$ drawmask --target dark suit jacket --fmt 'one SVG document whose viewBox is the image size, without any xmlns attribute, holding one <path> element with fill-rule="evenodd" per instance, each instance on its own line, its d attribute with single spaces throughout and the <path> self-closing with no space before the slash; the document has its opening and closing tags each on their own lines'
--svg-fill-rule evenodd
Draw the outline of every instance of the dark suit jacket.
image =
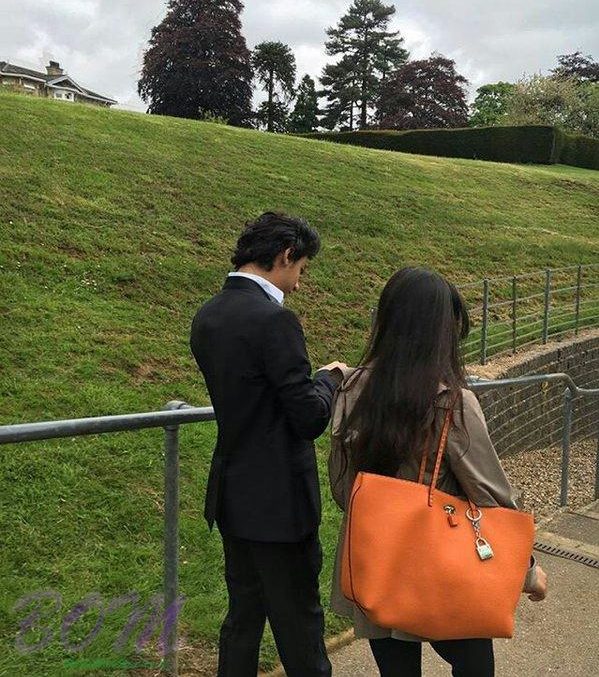
<svg viewBox="0 0 599 677">
<path fill-rule="evenodd" d="M 221 530 L 236 537 L 259 541 L 286 542 L 298 541 L 317 530 L 321 515 L 320 491 L 313 440 L 322 434 L 328 425 L 333 394 L 339 381 L 326 370 L 321 370 L 312 378 L 301 325 L 293 312 L 278 304 L 255 282 L 246 277 L 227 278 L 223 290 L 199 309 L 192 323 L 190 347 L 206 382 L 218 424 L 218 439 L 212 460 L 206 496 L 205 515 L 211 529 L 215 518 Z"/>
</svg>

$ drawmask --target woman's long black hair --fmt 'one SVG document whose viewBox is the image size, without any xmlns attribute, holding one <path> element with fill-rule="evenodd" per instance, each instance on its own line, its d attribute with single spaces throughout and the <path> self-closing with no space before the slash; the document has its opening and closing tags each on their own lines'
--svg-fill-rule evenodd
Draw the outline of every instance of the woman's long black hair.
<svg viewBox="0 0 599 677">
<path fill-rule="evenodd" d="M 463 404 L 461 400 L 461 388 L 466 386 L 466 376 L 459 342 L 469 334 L 469 316 L 463 300 L 456 288 L 437 273 L 423 268 L 407 267 L 396 272 L 387 283 L 380 297 L 372 333 L 361 365 L 369 368 L 363 388 L 352 410 L 342 423 L 340 433 L 343 439 L 350 441 L 348 461 L 356 472 L 361 470 L 391 476 L 395 475 L 401 462 L 411 454 L 417 454 L 420 459 L 427 433 L 434 421 L 434 406 L 440 382 L 446 384 L 458 399 L 463 423 Z"/>
</svg>

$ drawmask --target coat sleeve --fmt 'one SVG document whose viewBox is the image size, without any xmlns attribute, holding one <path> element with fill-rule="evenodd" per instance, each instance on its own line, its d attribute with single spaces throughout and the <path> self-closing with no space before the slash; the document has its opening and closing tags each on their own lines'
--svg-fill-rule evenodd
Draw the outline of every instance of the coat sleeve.
<svg viewBox="0 0 599 677">
<path fill-rule="evenodd" d="M 314 440 L 323 433 L 329 422 L 332 398 L 337 386 L 337 380 L 326 370 L 320 370 L 311 378 L 312 369 L 306 351 L 304 334 L 298 318 L 290 311 L 285 309 L 270 316 L 264 328 L 263 340 L 265 371 L 269 382 L 275 390 L 285 416 L 295 435 L 301 439 Z"/>
<path fill-rule="evenodd" d="M 349 469 L 344 461 L 343 452 L 343 448 L 340 433 L 340 427 L 343 416 L 343 412 L 345 403 L 345 394 L 342 390 L 338 390 L 333 403 L 331 422 L 330 453 L 328 461 L 328 469 L 329 481 L 332 495 L 335 502 L 342 510 L 345 510 L 348 498 L 346 486 L 348 481 L 347 476 Z"/>
<path fill-rule="evenodd" d="M 483 411 L 474 392 L 463 389 L 465 434 L 462 427 L 459 412 L 455 412 L 455 423 L 461 430 L 454 427 L 448 438 L 447 454 L 451 469 L 465 494 L 476 505 L 482 507 L 500 506 L 514 509 L 518 509 L 512 488 L 501 465 L 499 458 L 489 435 Z M 531 562 L 526 578 L 523 590 L 528 591 L 534 583 L 536 562 L 532 555 Z"/>
<path fill-rule="evenodd" d="M 458 410 L 454 412 L 454 425 L 448 439 L 446 452 L 451 469 L 465 494 L 472 502 L 481 507 L 501 506 L 514 509 L 518 507 L 513 495 L 513 490 L 506 476 L 489 435 L 483 411 L 473 391 L 463 389 L 464 415 L 465 432 Z"/>
</svg>

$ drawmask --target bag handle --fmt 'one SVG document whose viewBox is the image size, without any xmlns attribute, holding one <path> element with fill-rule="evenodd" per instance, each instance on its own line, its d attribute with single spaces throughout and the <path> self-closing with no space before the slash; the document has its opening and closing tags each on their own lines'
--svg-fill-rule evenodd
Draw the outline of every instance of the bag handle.
<svg viewBox="0 0 599 677">
<path fill-rule="evenodd" d="M 433 496 L 437 483 L 441 464 L 446 447 L 450 427 L 453 421 L 453 407 L 458 399 L 456 397 L 452 402 L 446 414 L 437 452 L 432 478 L 429 488 L 428 503 L 429 507 L 432 507 L 433 503 Z"/>
<path fill-rule="evenodd" d="M 435 458 L 436 462 L 434 467 L 435 471 L 432 483 L 435 487 L 438 475 L 438 471 L 440 467 L 440 457 L 442 458 L 446 446 L 449 429 L 451 422 L 453 407 L 457 400 L 457 395 L 452 402 L 446 414 L 437 451 Z M 428 452 L 431 435 L 431 427 L 427 431 L 424 444 L 421 460 L 418 479 L 418 483 L 424 483 L 424 479 L 428 458 Z"/>
<path fill-rule="evenodd" d="M 434 467 L 430 485 L 429 484 L 428 503 L 429 507 L 432 507 L 434 494 L 438 480 L 441 464 L 446 448 L 449 431 L 453 420 L 453 409 L 460 395 L 456 395 L 452 400 L 449 408 L 445 416 L 440 439 L 436 454 Z M 424 479 L 428 458 L 428 449 L 431 433 L 429 428 L 426 437 L 419 472 L 418 483 L 424 483 Z M 473 514 L 479 509 L 474 504 L 468 497 L 467 499 Z"/>
</svg>

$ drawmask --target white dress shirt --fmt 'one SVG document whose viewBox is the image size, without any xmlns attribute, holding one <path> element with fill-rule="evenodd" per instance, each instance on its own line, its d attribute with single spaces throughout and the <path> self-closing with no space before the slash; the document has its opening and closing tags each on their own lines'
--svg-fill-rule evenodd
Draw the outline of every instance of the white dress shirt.
<svg viewBox="0 0 599 677">
<path fill-rule="evenodd" d="M 283 305 L 284 301 L 284 292 L 263 277 L 251 273 L 239 272 L 231 272 L 227 277 L 244 277 L 254 281 L 280 304 Z"/>
</svg>

